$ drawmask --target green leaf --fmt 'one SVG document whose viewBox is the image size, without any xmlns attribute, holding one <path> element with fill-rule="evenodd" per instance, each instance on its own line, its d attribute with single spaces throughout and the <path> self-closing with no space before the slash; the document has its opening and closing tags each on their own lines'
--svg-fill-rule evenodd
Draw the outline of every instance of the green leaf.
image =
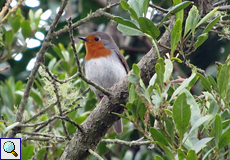
<svg viewBox="0 0 230 160">
<path fill-rule="evenodd" d="M 132 103 L 133 103 L 136 98 L 137 98 L 136 89 L 135 85 L 133 84 L 131 84 L 129 88 L 129 102 Z"/>
<path fill-rule="evenodd" d="M 128 0 L 128 3 L 133 10 L 134 10 L 138 17 L 141 17 L 143 13 L 142 8 L 140 8 L 139 2 L 135 0 Z"/>
<path fill-rule="evenodd" d="M 130 7 L 128 3 L 126 1 L 122 0 L 120 0 L 121 5 L 124 10 L 128 11 Z"/>
<path fill-rule="evenodd" d="M 176 13 L 185 8 L 191 4 L 192 3 L 188 1 L 184 1 L 184 2 L 177 4 L 179 5 L 174 6 L 172 10 L 168 12 L 164 18 L 162 20 L 159 26 L 161 26 L 165 20 L 167 20 L 169 16 L 173 13 Z"/>
<path fill-rule="evenodd" d="M 221 135 L 218 145 L 219 149 L 220 149 L 226 146 L 230 141 L 230 128 L 229 128 Z"/>
<path fill-rule="evenodd" d="M 10 16 L 8 19 L 8 21 L 11 27 L 13 28 L 15 34 L 19 29 L 21 24 L 21 22 L 23 19 L 24 18 L 20 15 L 12 15 L 14 16 Z"/>
<path fill-rule="evenodd" d="M 10 45 L 12 42 L 13 40 L 14 32 L 11 28 L 11 30 L 5 32 L 5 39 L 8 45 Z"/>
<path fill-rule="evenodd" d="M 220 99 L 221 98 L 225 97 L 226 93 L 227 89 L 228 91 L 230 80 L 229 72 L 230 68 L 230 65 L 229 67 L 226 63 L 225 65 L 223 65 L 217 75 L 217 82 L 218 90 L 220 95 Z"/>
<path fill-rule="evenodd" d="M 166 82 L 170 81 L 171 76 L 172 74 L 173 68 L 173 64 L 171 60 L 169 59 L 165 59 L 165 67 L 164 78 L 164 82 Z"/>
<path fill-rule="evenodd" d="M 206 27 L 202 33 L 203 34 L 204 33 L 208 33 L 218 21 L 219 21 L 220 17 L 217 17 L 209 23 Z"/>
<path fill-rule="evenodd" d="M 183 9 L 179 11 L 180 12 L 175 13 L 176 17 L 176 19 L 180 19 L 183 23 L 184 15 L 184 10 Z M 174 6 L 175 6 L 182 2 L 182 0 L 173 0 L 173 2 Z"/>
<path fill-rule="evenodd" d="M 169 144 L 168 140 L 167 140 L 163 134 L 156 129 L 152 127 L 150 129 L 151 136 L 157 141 L 161 144 L 168 146 Z"/>
<path fill-rule="evenodd" d="M 197 156 L 195 152 L 195 150 L 189 150 L 187 154 L 186 160 L 198 160 Z"/>
<path fill-rule="evenodd" d="M 22 159 L 26 160 L 31 159 L 34 154 L 34 146 L 32 145 L 27 145 L 25 146 L 26 147 L 22 146 L 22 150 L 21 159 Z"/>
<path fill-rule="evenodd" d="M 201 150 L 202 149 L 208 145 L 206 144 L 214 138 L 212 137 L 207 137 L 209 138 L 204 138 L 195 143 L 195 145 L 191 148 L 196 151 L 195 152 L 195 153 L 199 153 Z"/>
<path fill-rule="evenodd" d="M 197 25 L 200 18 L 199 12 L 196 6 L 192 5 L 194 6 L 190 9 L 188 16 L 186 20 L 184 35 L 184 38 L 191 29 L 192 35 L 194 37 L 195 30 Z"/>
<path fill-rule="evenodd" d="M 215 8 L 211 11 L 204 17 L 200 20 L 200 22 L 196 25 L 196 29 L 198 27 L 205 22 L 213 15 L 214 15 L 214 14 L 218 9 L 218 7 Z"/>
<path fill-rule="evenodd" d="M 134 36 L 145 36 L 142 31 L 138 30 L 140 29 L 135 29 L 131 27 L 125 25 L 119 24 L 118 25 L 117 29 L 121 32 L 127 35 Z"/>
<path fill-rule="evenodd" d="M 43 12 L 41 8 L 37 10 L 34 15 L 34 22 L 33 20 L 34 25 L 33 28 L 34 26 L 33 30 L 39 29 L 38 28 L 38 26 L 40 22 L 41 18 L 40 18 Z"/>
<path fill-rule="evenodd" d="M 191 116 L 191 112 L 190 107 L 187 103 L 186 98 L 187 98 L 185 93 L 183 93 L 178 96 L 173 105 L 173 119 L 179 132 L 180 141 L 181 139 L 182 141 L 185 131 L 186 133 L 187 128 L 189 124 L 189 121 Z"/>
<path fill-rule="evenodd" d="M 182 26 L 182 22 L 179 18 L 178 21 L 177 19 L 174 25 L 171 37 L 171 52 L 172 56 L 175 51 L 177 47 L 177 43 L 181 40 Z"/>
<path fill-rule="evenodd" d="M 187 87 L 189 87 L 190 83 L 196 78 L 196 74 L 198 73 L 193 72 L 195 73 L 191 73 L 193 74 L 188 78 L 184 80 L 180 86 L 176 89 L 171 97 L 170 102 L 174 97 L 175 99 L 175 96 L 181 93 L 182 91 L 183 93 L 183 90 Z"/>
<path fill-rule="evenodd" d="M 192 126 L 192 127 L 189 132 L 184 139 L 187 139 L 190 135 L 191 137 L 191 135 L 193 132 L 195 130 L 206 122 L 211 119 L 212 116 L 210 115 L 206 115 L 203 117 L 201 117 L 198 119 L 197 120 Z"/>
<path fill-rule="evenodd" d="M 139 82 L 139 77 L 134 74 L 130 73 L 128 76 L 129 83 L 130 82 L 136 84 L 140 83 Z"/>
<path fill-rule="evenodd" d="M 143 7 L 142 6 L 144 15 L 146 18 L 146 14 L 148 10 L 150 0 L 144 0 L 144 2 L 142 3 L 141 2 L 140 0 L 140 4 L 142 4 L 143 4 Z"/>
<path fill-rule="evenodd" d="M 222 122 L 222 127 L 223 129 L 227 127 L 230 123 L 230 119 L 226 120 Z"/>
<path fill-rule="evenodd" d="M 206 41 L 208 37 L 208 33 L 204 33 L 204 34 L 199 35 L 197 41 L 195 43 L 195 50 Z"/>
<path fill-rule="evenodd" d="M 145 105 L 140 98 L 138 100 L 137 111 L 140 119 L 144 122 L 144 117 L 146 113 L 147 107 L 146 109 Z"/>
<path fill-rule="evenodd" d="M 142 17 L 141 16 L 138 20 L 138 22 L 142 31 L 147 34 L 149 35 L 154 39 L 156 39 L 160 34 L 160 30 L 155 26 L 153 22 L 146 18 Z"/>
<path fill-rule="evenodd" d="M 217 84 L 213 77 L 209 75 L 207 77 L 213 89 L 216 89 L 217 88 Z"/>
<path fill-rule="evenodd" d="M 132 21 L 131 21 L 124 19 L 120 17 L 114 17 L 113 20 L 120 24 L 130 27 L 134 29 L 140 30 L 139 29 Z"/>
<path fill-rule="evenodd" d="M 32 30 L 30 25 L 30 21 L 26 20 L 24 20 L 21 24 L 22 32 L 24 39 L 28 38 L 30 35 Z"/>
<path fill-rule="evenodd" d="M 136 66 L 138 65 L 134 63 L 132 66 L 133 71 L 136 76 L 140 78 L 140 70 L 138 66 Z"/>
<path fill-rule="evenodd" d="M 179 160 L 184 160 L 186 157 L 185 153 L 179 148 L 178 151 L 178 156 Z"/>
<path fill-rule="evenodd" d="M 201 84 L 204 88 L 206 90 L 210 92 L 211 92 L 211 85 L 209 81 L 207 81 L 209 80 L 205 78 L 202 74 L 198 73 L 197 73 L 201 80 Z"/>
<path fill-rule="evenodd" d="M 157 61 L 157 64 L 155 66 L 155 70 L 157 75 L 156 82 L 160 87 L 161 91 L 163 89 L 163 85 L 164 75 L 165 69 L 164 64 L 164 60 L 161 58 L 160 57 Z"/>
<path fill-rule="evenodd" d="M 130 14 L 130 17 L 137 21 L 138 21 L 138 16 L 134 9 L 130 8 L 129 10 Z"/>
<path fill-rule="evenodd" d="M 161 156 L 157 155 L 155 155 L 154 159 L 157 160 L 164 160 Z"/>
<path fill-rule="evenodd" d="M 214 135 L 216 135 L 215 138 L 216 143 L 218 144 L 222 133 L 222 120 L 220 116 L 221 115 L 216 114 L 214 124 L 214 129 L 216 134 Z"/>
</svg>

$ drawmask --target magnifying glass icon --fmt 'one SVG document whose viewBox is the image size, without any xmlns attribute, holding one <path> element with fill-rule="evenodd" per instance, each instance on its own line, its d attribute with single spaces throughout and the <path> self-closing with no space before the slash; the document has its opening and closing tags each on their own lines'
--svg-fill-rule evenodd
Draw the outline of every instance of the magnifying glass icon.
<svg viewBox="0 0 230 160">
<path fill-rule="evenodd" d="M 8 141 L 4 143 L 3 147 L 4 151 L 8 153 L 12 153 L 16 158 L 18 155 L 15 151 L 15 146 L 13 142 L 9 141 Z"/>
</svg>

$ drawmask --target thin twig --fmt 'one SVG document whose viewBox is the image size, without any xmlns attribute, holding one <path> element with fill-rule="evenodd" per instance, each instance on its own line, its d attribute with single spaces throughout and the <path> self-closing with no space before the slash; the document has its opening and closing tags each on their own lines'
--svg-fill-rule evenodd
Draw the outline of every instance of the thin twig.
<svg viewBox="0 0 230 160">
<path fill-rule="evenodd" d="M 38 117 L 45 113 L 46 111 L 53 107 L 57 104 L 57 101 L 48 106 L 38 113 L 33 116 L 27 120 L 26 120 L 21 123 L 25 124 Z"/>
<path fill-rule="evenodd" d="M 67 141 L 64 139 L 54 138 L 46 137 L 32 136 L 26 136 L 22 138 L 22 142 L 29 140 L 40 141 L 50 141 L 51 143 L 51 140 L 56 140 L 58 142 L 63 142 Z"/>
<path fill-rule="evenodd" d="M 70 119 L 69 117 L 65 116 L 61 117 L 63 116 L 55 116 L 60 119 L 65 120 L 70 123 L 74 125 L 82 132 L 84 132 L 80 125 Z"/>
<path fill-rule="evenodd" d="M 104 160 L 102 157 L 92 150 L 90 148 L 88 151 L 93 155 L 99 160 Z"/>
<path fill-rule="evenodd" d="M 155 8 L 162 12 L 167 13 L 169 11 L 165 9 L 153 4 L 149 3 L 149 6 L 153 8 Z"/>
<path fill-rule="evenodd" d="M 101 142 L 103 143 L 116 144 L 120 144 L 130 146 L 130 147 L 133 146 L 148 145 L 152 143 L 151 141 L 137 141 L 139 140 L 133 141 L 127 141 L 116 139 L 102 139 Z"/>
<path fill-rule="evenodd" d="M 21 131 L 20 133 L 34 136 L 41 136 L 46 137 L 57 138 L 66 140 L 66 137 L 62 136 L 54 135 L 53 134 L 39 133 L 31 132 Z"/>
<path fill-rule="evenodd" d="M 119 4 L 120 3 L 115 3 L 113 4 L 112 4 L 104 8 L 101 8 L 92 13 L 86 17 L 78 21 L 72 25 L 72 26 L 74 30 L 78 28 L 78 26 L 79 26 L 91 20 L 92 19 L 99 17 L 102 17 L 103 16 L 108 18 L 111 19 L 114 17 L 113 15 L 106 12 L 104 11 L 115 6 Z M 58 30 L 60 31 L 54 32 L 53 37 L 55 37 L 61 35 L 63 33 L 65 33 L 69 31 L 69 28 L 63 27 L 65 28 Z"/>
</svg>

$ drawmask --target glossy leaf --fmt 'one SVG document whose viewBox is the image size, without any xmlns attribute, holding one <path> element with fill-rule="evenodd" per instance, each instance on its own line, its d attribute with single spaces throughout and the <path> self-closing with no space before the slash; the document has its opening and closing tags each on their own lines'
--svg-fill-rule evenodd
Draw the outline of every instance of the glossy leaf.
<svg viewBox="0 0 230 160">
<path fill-rule="evenodd" d="M 120 17 L 114 17 L 113 20 L 120 24 L 133 28 L 139 30 L 139 29 L 132 21 L 124 19 Z"/>
<path fill-rule="evenodd" d="M 203 34 L 204 33 L 208 33 L 218 21 L 219 21 L 220 17 L 217 17 L 209 23 L 206 27 L 202 33 Z"/>
<path fill-rule="evenodd" d="M 189 150 L 187 154 L 186 160 L 198 160 L 198 158 L 195 152 L 195 150 Z"/>
<path fill-rule="evenodd" d="M 140 78 L 140 70 L 138 66 L 136 66 L 138 65 L 134 63 L 132 66 L 132 67 L 134 74 Z"/>
<path fill-rule="evenodd" d="M 126 1 L 122 0 L 120 0 L 121 5 L 123 9 L 127 11 L 128 9 L 129 11 L 130 6 L 129 5 Z"/>
<path fill-rule="evenodd" d="M 176 19 L 180 19 L 183 23 L 184 15 L 184 10 L 183 9 L 174 14 L 176 15 Z M 174 6 L 175 6 L 181 3 L 183 1 L 181 0 L 173 0 L 173 2 Z"/>
<path fill-rule="evenodd" d="M 222 120 L 220 116 L 221 115 L 216 114 L 214 124 L 215 136 L 215 140 L 217 143 L 218 145 L 222 132 Z"/>
<path fill-rule="evenodd" d="M 5 32 L 5 39 L 8 45 L 11 45 L 13 39 L 14 33 L 14 32 L 11 28 L 11 30 Z"/>
<path fill-rule="evenodd" d="M 165 17 L 161 20 L 160 27 L 164 21 L 168 19 L 168 18 L 172 13 L 176 13 L 185 8 L 191 4 L 192 3 L 188 1 L 184 1 L 184 2 L 177 4 L 179 5 L 174 6 L 172 10 L 167 13 Z"/>
<path fill-rule="evenodd" d="M 155 66 L 155 70 L 157 75 L 156 82 L 159 86 L 161 90 L 163 87 L 164 73 L 165 71 L 164 62 L 162 58 L 160 58 L 157 60 L 157 64 Z"/>
<path fill-rule="evenodd" d="M 218 9 L 218 7 L 215 8 L 211 11 L 199 21 L 199 23 L 195 26 L 198 27 L 205 22 L 212 16 L 214 15 L 214 14 Z"/>
<path fill-rule="evenodd" d="M 172 53 L 172 56 L 175 51 L 177 47 L 177 43 L 181 40 L 182 26 L 182 22 L 179 18 L 175 23 L 173 29 L 171 37 L 171 55 Z"/>
<path fill-rule="evenodd" d="M 223 65 L 218 73 L 217 78 L 217 84 L 220 96 L 222 99 L 226 94 L 226 92 L 230 86 L 229 84 L 230 82 L 230 78 L 229 73 L 230 65 L 229 67 L 226 63 L 225 65 Z"/>
<path fill-rule="evenodd" d="M 134 36 L 144 36 L 143 32 L 138 29 L 133 28 L 125 25 L 119 24 L 118 25 L 117 29 L 121 32 L 127 35 Z"/>
<path fill-rule="evenodd" d="M 146 14 L 148 10 L 150 0 L 144 0 L 144 2 L 142 3 L 140 2 L 139 4 L 143 4 L 143 6 L 139 6 L 143 8 L 143 12 L 145 17 L 146 17 Z"/>
<path fill-rule="evenodd" d="M 8 23 L 9 21 L 10 25 L 13 29 L 15 33 L 19 30 L 21 23 L 21 22 L 23 19 L 24 18 L 20 15 L 13 15 L 15 16 L 10 16 L 8 19 Z"/>
<path fill-rule="evenodd" d="M 155 155 L 154 159 L 157 160 L 164 160 L 161 156 L 157 155 Z"/>
<path fill-rule="evenodd" d="M 156 129 L 152 127 L 150 129 L 151 136 L 157 141 L 162 144 L 167 145 L 165 146 L 169 145 L 169 142 L 168 141 L 162 133 Z"/>
<path fill-rule="evenodd" d="M 185 153 L 179 148 L 177 151 L 178 152 L 178 156 L 179 160 L 184 160 L 186 157 Z"/>
<path fill-rule="evenodd" d="M 195 50 L 201 45 L 208 39 L 208 33 L 204 33 L 204 34 L 199 35 L 197 41 L 195 43 Z"/>
<path fill-rule="evenodd" d="M 147 34 L 149 35 L 154 39 L 156 39 L 160 34 L 160 30 L 155 26 L 153 22 L 146 18 L 142 17 L 141 16 L 138 20 L 138 22 L 142 31 Z"/>
<path fill-rule="evenodd" d="M 211 92 L 211 85 L 207 78 L 205 78 L 202 74 L 198 73 L 197 73 L 201 80 L 201 84 L 204 88 L 206 90 L 210 92 Z"/>
<path fill-rule="evenodd" d="M 226 146 L 230 141 L 230 128 L 228 128 L 221 136 L 218 144 L 218 148 L 220 149 Z"/>
<path fill-rule="evenodd" d="M 217 84 L 213 77 L 209 75 L 207 77 L 213 89 L 216 89 L 217 88 Z"/>
<path fill-rule="evenodd" d="M 192 5 L 194 6 L 190 9 L 188 16 L 186 20 L 184 35 L 184 38 L 191 29 L 191 31 L 194 38 L 194 36 L 195 30 L 197 25 L 200 18 L 199 12 L 196 6 Z"/>
<path fill-rule="evenodd" d="M 182 141 L 184 134 L 186 131 L 189 124 L 189 121 L 191 116 L 191 112 L 190 107 L 187 103 L 186 99 L 186 95 L 187 94 L 183 93 L 178 96 L 173 105 L 173 119 L 179 132 L 179 136 Z"/>
<path fill-rule="evenodd" d="M 137 97 L 136 92 L 136 88 L 134 84 L 131 84 L 129 88 L 129 102 L 131 103 L 135 102 L 134 101 Z"/>
<path fill-rule="evenodd" d="M 207 143 L 211 141 L 213 138 L 214 137 L 207 137 L 209 138 L 204 138 L 200 140 L 197 142 L 196 143 L 193 147 L 192 149 L 195 150 L 195 153 L 199 153 L 201 150 L 202 149 L 207 146 Z"/>
<path fill-rule="evenodd" d="M 170 81 L 171 76 L 172 74 L 173 68 L 173 64 L 171 60 L 167 59 L 165 59 L 165 67 L 164 78 L 164 82 L 166 82 Z"/>
<path fill-rule="evenodd" d="M 187 89 L 185 88 L 189 86 L 191 81 L 194 81 L 192 80 L 196 78 L 196 73 L 192 73 L 192 74 L 189 78 L 184 80 L 180 86 L 175 90 L 170 100 L 171 101 L 174 97 L 175 99 L 175 96 L 181 93 L 181 91 L 182 93 L 184 89 Z"/>
<path fill-rule="evenodd" d="M 139 7 L 139 2 L 135 0 L 128 0 L 128 3 L 133 10 L 134 10 L 138 17 L 141 17 L 143 13 L 142 10 L 143 9 Z"/>
<path fill-rule="evenodd" d="M 21 23 L 22 33 L 25 39 L 30 36 L 32 30 L 30 25 L 30 21 L 26 20 Z"/>
</svg>

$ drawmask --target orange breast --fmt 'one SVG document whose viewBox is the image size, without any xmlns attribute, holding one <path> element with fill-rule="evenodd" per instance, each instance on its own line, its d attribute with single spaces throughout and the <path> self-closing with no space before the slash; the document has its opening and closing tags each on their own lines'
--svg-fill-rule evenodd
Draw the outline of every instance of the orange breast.
<svg viewBox="0 0 230 160">
<path fill-rule="evenodd" d="M 91 41 L 87 41 L 86 43 L 85 41 L 86 53 L 85 60 L 89 60 L 95 58 L 105 57 L 112 54 L 110 50 L 105 48 L 103 43 L 101 41 L 97 42 Z"/>
</svg>

